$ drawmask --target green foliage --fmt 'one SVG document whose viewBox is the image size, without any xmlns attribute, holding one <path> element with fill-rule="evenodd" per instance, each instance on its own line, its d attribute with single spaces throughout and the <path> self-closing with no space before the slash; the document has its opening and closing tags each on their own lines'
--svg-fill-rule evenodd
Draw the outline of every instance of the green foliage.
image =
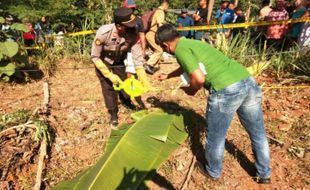
<svg viewBox="0 0 310 190">
<path fill-rule="evenodd" d="M 8 41 L 4 42 L 0 42 L 0 54 L 4 55 L 1 57 L 5 56 L 8 56 L 10 58 L 14 57 L 13 56 L 17 54 L 18 50 L 18 44 L 15 42 L 11 41 Z"/>
<path fill-rule="evenodd" d="M 12 113 L 4 114 L 0 114 L 0 130 L 4 129 L 6 127 L 17 125 L 23 123 L 25 123 L 29 118 L 29 111 L 23 109 Z"/>
<path fill-rule="evenodd" d="M 266 45 L 262 48 L 258 48 L 256 44 L 254 43 L 256 39 L 251 38 L 250 33 L 250 32 L 245 33 L 247 34 L 238 34 L 235 38 L 231 39 L 224 38 L 223 34 L 216 34 L 215 38 L 214 43 L 217 49 L 218 49 L 222 52 L 229 57 L 234 59 L 238 62 L 246 66 L 250 66 L 261 61 L 265 61 L 267 59 L 266 54 Z"/>
<path fill-rule="evenodd" d="M 310 55 L 310 50 L 308 49 L 304 49 L 306 50 L 301 51 L 299 55 L 297 57 L 292 63 L 292 64 L 296 71 L 297 69 L 297 74 L 301 74 L 310 77 L 310 59 L 309 61 Z"/>
<path fill-rule="evenodd" d="M 2 17 L 0 17 L 0 24 L 1 24 L 5 23 L 5 19 Z"/>
<path fill-rule="evenodd" d="M 17 31 L 27 32 L 28 30 L 27 26 L 23 24 L 19 23 L 15 23 L 13 24 L 9 27 L 13 30 L 19 30 Z"/>
<path fill-rule="evenodd" d="M 10 63 L 7 64 L 3 66 L 2 67 L 0 63 L 0 78 L 6 82 L 8 82 L 10 80 L 10 76 L 14 75 L 16 67 L 14 64 Z"/>
<path fill-rule="evenodd" d="M 9 81 L 11 77 L 15 75 L 17 66 L 21 64 L 26 64 L 28 59 L 24 60 L 22 55 L 23 51 L 19 50 L 19 46 L 18 42 L 14 41 L 13 36 L 9 33 L 12 32 L 12 31 L 17 34 L 21 34 L 23 32 L 27 31 L 27 27 L 23 24 L 19 23 L 15 23 L 10 26 L 10 30 L 8 31 L 0 31 L 0 80 L 7 81 Z M 3 21 L 3 17 L 0 17 L 0 21 Z"/>
<path fill-rule="evenodd" d="M 35 141 L 38 141 L 43 140 L 47 142 L 50 142 L 50 135 L 48 129 L 48 124 L 46 122 L 39 120 L 35 120 L 34 123 L 36 127 L 36 132 L 35 132 L 33 137 Z"/>
<path fill-rule="evenodd" d="M 80 21 L 90 17 L 94 19 L 96 28 L 97 27 L 106 22 L 106 16 L 113 15 L 109 13 L 111 13 L 111 9 L 115 3 L 115 1 L 89 0 L 90 1 L 74 0 L 65 0 L 61 1 L 55 0 L 48 0 L 44 1 L 40 0 L 19 0 L 11 1 L 7 0 L 0 5 L 4 6 L 2 8 L 14 16 L 21 20 L 25 20 L 33 22 L 38 22 L 42 16 L 46 16 L 48 21 L 52 24 L 53 29 L 60 25 L 64 26 L 68 31 L 78 30 L 82 28 Z M 110 19 L 107 20 L 111 21 Z"/>
<path fill-rule="evenodd" d="M 119 130 L 113 130 L 106 146 L 106 150 L 104 154 L 94 166 L 83 172 L 73 179 L 68 181 L 62 182 L 53 189 L 55 190 L 60 189 L 62 190 L 71 189 L 102 189 L 104 186 L 104 190 L 126 189 L 131 189 L 133 190 L 145 185 L 144 183 L 168 157 L 171 152 L 175 149 L 187 138 L 187 134 L 184 128 L 183 117 L 179 116 L 166 114 L 161 111 L 157 111 L 149 114 L 143 112 L 135 114 L 135 118 L 139 120 L 132 125 L 124 124 L 119 126 Z"/>
<path fill-rule="evenodd" d="M 65 40 L 66 51 L 68 51 L 66 53 L 70 55 L 74 55 L 75 59 L 86 61 L 84 60 L 90 60 L 90 51 L 92 42 L 94 38 L 94 35 L 79 35 L 81 36 L 67 37 Z M 93 18 L 86 18 L 85 20 L 81 21 L 82 30 L 92 30 L 94 27 L 95 23 Z"/>
</svg>

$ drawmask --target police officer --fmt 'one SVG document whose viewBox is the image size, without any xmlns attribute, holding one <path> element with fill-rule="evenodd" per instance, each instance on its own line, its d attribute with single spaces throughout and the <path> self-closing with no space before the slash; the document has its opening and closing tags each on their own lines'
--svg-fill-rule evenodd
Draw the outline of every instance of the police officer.
<svg viewBox="0 0 310 190">
<path fill-rule="evenodd" d="M 99 78 L 104 98 L 105 104 L 111 117 L 110 121 L 111 127 L 116 127 L 118 124 L 118 119 L 117 92 L 113 90 L 113 85 L 117 85 L 123 82 L 126 78 L 124 62 L 128 52 L 131 52 L 134 65 L 138 78 L 146 87 L 150 86 L 147 79 L 143 66 L 144 62 L 145 62 L 143 52 L 136 28 L 136 18 L 133 14 L 132 9 L 122 7 L 116 9 L 114 12 L 114 23 L 101 26 L 98 30 L 92 45 L 91 58 L 95 65 L 96 69 L 96 74 Z M 134 109 L 134 105 L 132 104 L 129 96 L 122 90 L 119 94 L 121 102 L 128 108 Z"/>
</svg>

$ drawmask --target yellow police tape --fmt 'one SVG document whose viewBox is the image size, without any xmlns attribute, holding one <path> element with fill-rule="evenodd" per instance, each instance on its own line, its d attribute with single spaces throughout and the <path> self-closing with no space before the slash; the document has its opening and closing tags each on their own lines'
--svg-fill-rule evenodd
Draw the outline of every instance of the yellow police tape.
<svg viewBox="0 0 310 190">
<path fill-rule="evenodd" d="M 87 30 L 85 31 L 81 31 L 67 34 L 67 36 L 77 36 L 84 35 L 93 34 L 97 32 L 94 30 Z"/>
<path fill-rule="evenodd" d="M 200 26 L 182 27 L 178 27 L 177 29 L 178 31 L 197 30 L 207 30 L 222 29 L 239 28 L 243 28 L 261 26 L 275 25 L 282 24 L 290 24 L 306 22 L 310 22 L 310 17 L 305 17 L 303 18 L 294 19 L 279 21 L 266 21 L 254 22 L 238 23 L 219 25 L 212 25 Z M 64 34 L 67 36 L 72 37 L 92 34 L 96 33 L 96 30 L 84 30 L 86 31 L 82 31 Z M 40 49 L 43 47 L 28 47 L 25 49 Z"/>
<path fill-rule="evenodd" d="M 261 88 L 266 89 L 301 89 L 310 88 L 310 86 L 305 86 L 307 85 L 303 86 L 268 86 L 264 87 L 264 86 Z"/>
<path fill-rule="evenodd" d="M 308 22 L 310 21 L 310 17 L 303 17 L 305 18 L 292 19 L 288 20 L 276 21 L 268 21 L 252 22 L 238 23 L 219 25 L 212 25 L 200 26 L 182 27 L 177 28 L 178 31 L 197 30 L 204 30 L 221 29 L 240 28 L 252 27 L 259 26 L 277 25 L 282 24 L 291 24 L 304 22 Z"/>
<path fill-rule="evenodd" d="M 252 22 L 238 23 L 219 25 L 215 25 L 199 26 L 185 27 L 181 27 L 177 28 L 178 31 L 191 30 L 201 30 L 218 29 L 222 29 L 239 28 L 243 28 L 259 26 L 277 25 L 282 24 L 291 24 L 304 22 L 308 22 L 310 21 L 310 17 L 304 17 L 306 18 L 293 19 L 289 20 L 275 21 L 268 21 Z"/>
<path fill-rule="evenodd" d="M 236 23 L 232 24 L 216 25 L 197 26 L 185 27 L 178 27 L 177 29 L 178 31 L 195 30 L 207 30 L 235 28 L 242 28 L 260 26 L 276 25 L 281 24 L 291 24 L 304 22 L 308 22 L 310 21 L 310 17 L 305 17 L 303 18 L 294 19 L 279 21 L 264 21 L 254 22 Z M 93 34 L 97 31 L 93 30 L 87 30 L 85 31 L 81 31 L 67 34 L 67 36 L 75 36 L 84 35 Z"/>
</svg>

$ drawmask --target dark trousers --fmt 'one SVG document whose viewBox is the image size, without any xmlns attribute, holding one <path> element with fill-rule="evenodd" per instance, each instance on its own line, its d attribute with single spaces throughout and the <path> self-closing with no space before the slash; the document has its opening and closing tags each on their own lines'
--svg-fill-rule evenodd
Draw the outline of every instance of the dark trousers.
<svg viewBox="0 0 310 190">
<path fill-rule="evenodd" d="M 118 112 L 118 107 L 117 103 L 118 103 L 117 95 L 119 94 L 120 99 L 122 103 L 128 103 L 131 101 L 129 95 L 126 94 L 123 90 L 119 92 L 118 92 L 113 89 L 113 85 L 111 81 L 103 76 L 99 70 L 97 68 L 96 70 L 96 74 L 100 81 L 101 86 L 105 104 L 110 114 L 114 114 Z M 119 65 L 117 65 L 117 67 L 112 68 L 112 72 L 120 77 L 120 79 L 124 80 L 127 78 L 125 70 L 125 67 L 123 67 Z"/>
</svg>

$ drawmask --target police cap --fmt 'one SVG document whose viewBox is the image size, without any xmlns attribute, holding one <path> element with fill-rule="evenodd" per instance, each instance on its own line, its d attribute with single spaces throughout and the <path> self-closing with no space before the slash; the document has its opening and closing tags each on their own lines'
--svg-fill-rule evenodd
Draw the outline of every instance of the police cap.
<svg viewBox="0 0 310 190">
<path fill-rule="evenodd" d="M 136 25 L 136 20 L 137 20 L 135 15 L 133 15 L 133 10 L 129 8 L 122 7 L 120 8 L 115 9 L 114 14 L 114 20 L 116 24 L 121 24 L 127 27 L 135 27 Z"/>
</svg>

